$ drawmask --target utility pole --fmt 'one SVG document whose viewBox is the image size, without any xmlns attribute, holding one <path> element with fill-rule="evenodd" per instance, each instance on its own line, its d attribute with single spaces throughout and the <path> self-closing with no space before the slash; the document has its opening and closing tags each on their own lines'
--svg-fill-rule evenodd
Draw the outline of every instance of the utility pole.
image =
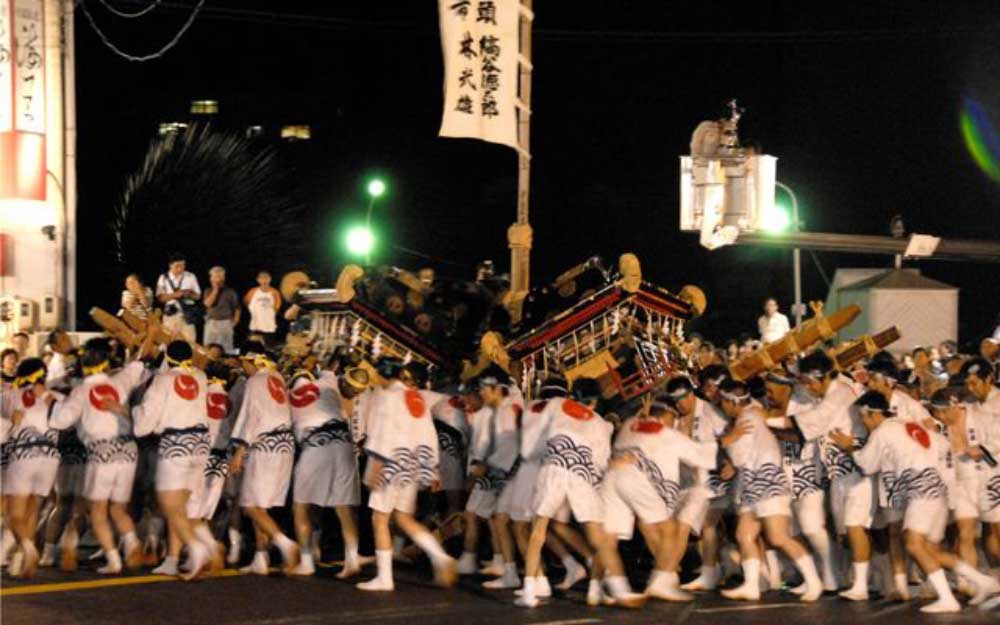
<svg viewBox="0 0 1000 625">
<path fill-rule="evenodd" d="M 511 298 L 507 306 L 515 322 L 520 319 L 521 303 L 527 295 L 530 288 L 530 255 L 532 240 L 532 232 L 529 219 L 530 177 L 530 162 L 531 80 L 532 76 L 531 53 L 532 29 L 533 16 L 532 9 L 532 0 L 521 0 L 521 9 L 519 15 L 519 31 L 520 47 L 518 103 L 518 175 L 517 220 L 508 230 L 508 242 L 511 253 Z"/>
</svg>

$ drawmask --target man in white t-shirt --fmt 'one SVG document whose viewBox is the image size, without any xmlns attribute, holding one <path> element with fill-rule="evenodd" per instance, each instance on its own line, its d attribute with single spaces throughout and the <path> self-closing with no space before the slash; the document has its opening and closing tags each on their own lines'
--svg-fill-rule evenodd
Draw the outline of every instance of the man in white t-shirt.
<svg viewBox="0 0 1000 625">
<path fill-rule="evenodd" d="M 758 318 L 758 328 L 761 339 L 764 343 L 768 343 L 776 341 L 782 338 L 790 329 L 789 321 L 787 316 L 779 312 L 778 304 L 776 299 L 772 297 L 764 301 L 764 314 Z"/>
<path fill-rule="evenodd" d="M 196 340 L 196 333 L 195 326 L 186 319 L 184 312 L 185 307 L 196 306 L 201 296 L 201 291 L 197 278 L 193 273 L 186 271 L 186 259 L 178 254 L 174 254 L 169 258 L 168 272 L 160 275 L 156 285 L 156 298 L 163 306 L 163 327 L 178 337 L 192 343 Z"/>
</svg>

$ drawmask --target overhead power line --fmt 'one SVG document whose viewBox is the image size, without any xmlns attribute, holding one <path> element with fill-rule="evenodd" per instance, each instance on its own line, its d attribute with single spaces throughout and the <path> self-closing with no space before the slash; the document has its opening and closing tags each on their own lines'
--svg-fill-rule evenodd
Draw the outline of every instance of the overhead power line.
<svg viewBox="0 0 1000 625">
<path fill-rule="evenodd" d="M 124 51 L 114 43 L 110 39 L 98 26 L 90 12 L 84 0 L 78 0 L 77 4 L 82 10 L 87 20 L 92 28 L 106 47 L 121 57 L 132 62 L 144 62 L 160 58 L 177 44 L 194 22 L 205 3 L 205 0 L 201 0 L 194 6 L 188 19 L 172 39 L 157 51 L 149 54 L 141 55 L 134 55 Z M 108 5 L 102 2 L 106 7 Z"/>
<path fill-rule="evenodd" d="M 99 0 L 102 5 L 111 13 L 119 17 L 129 19 L 141 17 L 153 10 L 161 3 L 161 0 L 154 0 L 148 4 L 145 8 L 133 13 L 128 13 L 117 9 L 108 2 L 108 0 Z"/>
</svg>

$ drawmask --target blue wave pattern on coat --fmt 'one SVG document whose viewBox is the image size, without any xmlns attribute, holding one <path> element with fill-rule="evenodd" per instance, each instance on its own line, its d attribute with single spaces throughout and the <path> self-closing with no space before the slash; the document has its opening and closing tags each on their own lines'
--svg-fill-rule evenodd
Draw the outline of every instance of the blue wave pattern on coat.
<svg viewBox="0 0 1000 625">
<path fill-rule="evenodd" d="M 886 490 L 888 502 L 894 508 L 904 508 L 909 501 L 920 499 L 945 499 L 947 495 L 947 487 L 936 468 L 929 467 L 921 470 L 907 469 L 898 475 L 891 471 L 883 471 L 880 476 L 881 484 Z"/>
<path fill-rule="evenodd" d="M 543 464 L 557 466 L 566 470 L 595 486 L 600 482 L 602 475 L 595 465 L 591 448 L 585 445 L 576 445 L 571 438 L 565 435 L 557 435 L 547 441 Z"/>
<path fill-rule="evenodd" d="M 327 422 L 313 429 L 309 430 L 302 443 L 302 447 L 324 447 L 335 442 L 353 444 L 348 424 L 342 420 L 334 419 Z"/>
<path fill-rule="evenodd" d="M 744 505 L 751 506 L 774 497 L 790 495 L 790 488 L 787 477 L 782 467 L 773 463 L 765 463 L 756 469 L 744 468 L 738 468 L 740 503 Z"/>
<path fill-rule="evenodd" d="M 229 470 L 227 458 L 227 451 L 212 449 L 209 455 L 203 474 L 206 478 L 218 478 L 223 479 L 228 476 Z"/>
<path fill-rule="evenodd" d="M 159 457 L 165 459 L 176 459 L 197 456 L 208 456 L 210 448 L 208 431 L 206 426 L 196 426 L 191 428 L 179 429 L 166 429 L 161 435 L 158 446 Z"/>
<path fill-rule="evenodd" d="M 822 490 L 821 473 L 816 465 L 811 463 L 793 465 L 792 474 L 791 486 L 793 497 L 797 500 L 813 492 Z"/>
<path fill-rule="evenodd" d="M 47 457 L 59 458 L 60 456 L 57 446 L 58 432 L 51 430 L 44 433 L 33 427 L 29 427 L 19 432 L 15 439 L 9 442 L 9 460 L 14 461 Z"/>
<path fill-rule="evenodd" d="M 126 435 L 108 439 L 101 439 L 90 442 L 87 446 L 87 461 L 103 464 L 125 462 L 136 462 L 138 458 L 138 448 L 134 436 Z"/>
<path fill-rule="evenodd" d="M 279 428 L 259 435 L 250 448 L 251 452 L 278 454 L 295 454 L 295 441 L 294 436 L 291 430 L 286 428 Z"/>
<path fill-rule="evenodd" d="M 381 476 L 384 483 L 400 486 L 404 486 L 412 484 L 425 485 L 431 484 L 437 477 L 437 467 L 433 462 L 435 454 L 433 449 L 427 445 L 419 445 L 413 449 L 402 447 L 395 448 L 392 453 L 392 458 L 384 459 Z"/>
<path fill-rule="evenodd" d="M 626 453 L 635 458 L 638 468 L 643 472 L 669 510 L 675 509 L 679 496 L 680 488 L 677 482 L 665 478 L 657 465 L 646 456 L 642 450 L 636 447 L 621 449 L 619 453 Z"/>
</svg>

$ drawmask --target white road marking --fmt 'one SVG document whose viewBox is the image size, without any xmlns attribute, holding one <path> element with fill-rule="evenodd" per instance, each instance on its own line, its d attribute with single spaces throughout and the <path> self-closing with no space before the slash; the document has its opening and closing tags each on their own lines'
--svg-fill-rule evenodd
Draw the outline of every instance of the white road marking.
<svg viewBox="0 0 1000 625">
<path fill-rule="evenodd" d="M 733 606 L 698 609 L 693 610 L 698 613 L 716 613 L 731 612 L 750 611 L 794 607 L 804 607 L 811 604 L 800 602 L 795 603 L 787 603 Z"/>
</svg>

